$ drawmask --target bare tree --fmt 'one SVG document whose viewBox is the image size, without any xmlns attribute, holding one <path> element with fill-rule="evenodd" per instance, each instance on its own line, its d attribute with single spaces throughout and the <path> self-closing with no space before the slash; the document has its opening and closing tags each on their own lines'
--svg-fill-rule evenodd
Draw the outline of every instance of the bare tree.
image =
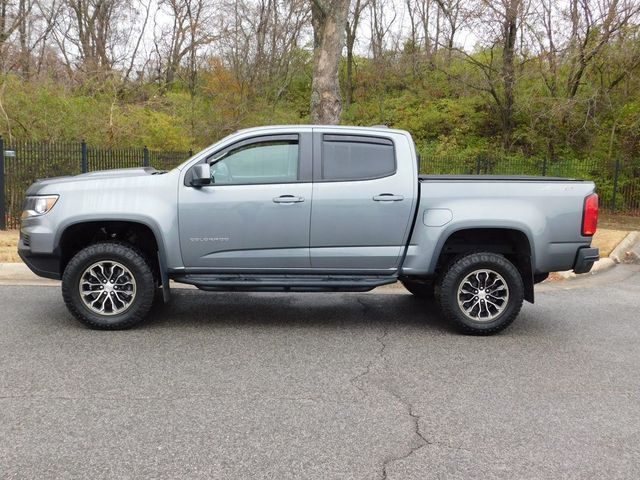
<svg viewBox="0 0 640 480">
<path fill-rule="evenodd" d="M 413 5 L 413 0 L 405 0 L 406 5 L 409 18 L 410 27 L 409 38 L 405 46 L 405 50 L 407 50 L 411 58 L 411 62 L 412 76 L 415 78 L 417 74 L 418 66 L 418 51 L 419 47 L 417 34 L 418 22 L 417 13 Z"/>
<path fill-rule="evenodd" d="M 469 87 L 488 93 L 494 101 L 500 121 L 503 147 L 508 150 L 512 148 L 512 136 L 515 125 L 514 115 L 515 107 L 516 63 L 516 39 L 521 33 L 522 19 L 526 17 L 526 9 L 525 0 L 501 0 L 497 3 L 490 0 L 480 0 L 475 9 L 476 23 L 485 29 L 480 32 L 485 36 L 484 45 L 478 53 L 470 53 L 461 48 L 452 48 L 480 72 L 482 81 L 470 81 L 463 78 L 459 75 L 451 75 L 445 70 L 450 76 L 461 81 Z M 521 57 L 518 61 L 524 61 Z"/>
<path fill-rule="evenodd" d="M 345 104 L 348 109 L 353 100 L 354 86 L 353 70 L 354 66 L 354 49 L 358 30 L 362 14 L 368 3 L 368 0 L 356 0 L 350 9 L 346 27 L 346 75 Z"/>
<path fill-rule="evenodd" d="M 387 0 L 370 0 L 369 5 L 371 36 L 371 50 L 374 61 L 382 59 L 385 48 L 387 38 L 397 17 L 397 12 L 393 1 Z"/>
<path fill-rule="evenodd" d="M 301 56 L 297 53 L 305 30 L 308 26 L 310 11 L 307 0 L 256 0 L 252 1 L 242 0 L 228 0 L 223 6 L 227 21 L 224 27 L 224 33 L 217 43 L 217 50 L 225 65 L 231 70 L 244 98 L 256 95 L 275 101 L 283 94 L 293 75 L 299 69 Z"/>
<path fill-rule="evenodd" d="M 159 0 L 159 6 L 171 17 L 171 28 L 167 31 L 161 31 L 157 33 L 155 41 L 156 49 L 159 59 L 159 63 L 164 65 L 163 73 L 163 81 L 166 86 L 173 83 L 179 68 L 184 59 L 188 59 L 192 66 L 198 49 L 213 42 L 216 38 L 213 15 L 211 8 L 211 2 L 204 0 Z"/>
<path fill-rule="evenodd" d="M 311 118 L 314 123 L 327 124 L 335 124 L 339 122 L 342 110 L 342 103 L 339 85 L 339 65 L 344 44 L 344 36 L 349 8 L 350 0 L 312 0 L 312 22 L 314 33 L 314 62 L 311 101 Z"/>
<path fill-rule="evenodd" d="M 415 0 L 414 9 L 419 18 L 419 22 L 422 28 L 423 44 L 424 51 L 427 56 L 430 56 L 431 52 L 431 26 L 430 24 L 431 20 L 432 0 Z"/>
<path fill-rule="evenodd" d="M 113 65 L 113 53 L 110 49 L 114 24 L 116 24 L 118 11 L 120 4 L 119 0 L 67 0 L 72 26 L 67 38 L 78 48 L 84 69 L 89 73 L 93 74 L 110 70 Z"/>
<path fill-rule="evenodd" d="M 6 70 L 5 60 L 7 47 L 7 43 L 9 39 L 15 31 L 19 31 L 20 42 L 26 42 L 26 26 L 33 3 L 31 0 L 19 0 L 16 7 L 16 2 L 11 0 L 0 0 L 0 65 Z"/>
<path fill-rule="evenodd" d="M 571 35 L 569 45 L 571 56 L 569 60 L 570 70 L 568 78 L 566 91 L 569 98 L 573 98 L 577 93 L 586 69 L 615 35 L 621 31 L 640 10 L 640 5 L 637 1 L 629 0 L 598 0 L 594 2 L 587 0 L 570 0 Z"/>
<path fill-rule="evenodd" d="M 454 47 L 455 36 L 466 21 L 466 13 L 463 8 L 464 2 L 461 0 L 435 0 L 446 21 L 446 28 L 443 32 L 446 36 L 444 44 L 448 51 L 448 53 L 450 59 L 450 54 Z"/>
</svg>

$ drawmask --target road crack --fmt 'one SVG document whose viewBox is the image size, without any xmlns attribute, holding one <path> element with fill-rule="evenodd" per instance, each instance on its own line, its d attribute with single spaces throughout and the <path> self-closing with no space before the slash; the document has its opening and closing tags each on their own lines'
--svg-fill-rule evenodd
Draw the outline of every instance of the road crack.
<svg viewBox="0 0 640 480">
<path fill-rule="evenodd" d="M 373 357 L 368 361 L 363 371 L 359 373 L 350 379 L 351 384 L 365 395 L 366 395 L 366 391 L 361 384 L 363 379 L 370 374 L 373 367 L 378 360 L 381 359 L 384 365 L 384 353 L 386 349 L 386 344 L 384 340 L 388 334 L 388 329 L 384 326 L 382 333 L 376 336 L 376 340 L 380 345 Z"/>
<path fill-rule="evenodd" d="M 413 444 L 409 446 L 409 450 L 404 455 L 389 457 L 383 461 L 381 479 L 383 480 L 387 480 L 388 476 L 388 467 L 393 463 L 407 459 L 425 446 L 433 444 L 433 442 L 429 441 L 422 432 L 420 428 L 420 416 L 415 412 L 412 404 L 404 399 L 394 391 L 390 389 L 386 389 L 386 391 L 405 407 L 406 412 L 411 419 L 413 424 L 413 431 L 414 437 Z"/>
<path fill-rule="evenodd" d="M 420 428 L 420 417 L 414 410 L 413 405 L 389 387 L 383 389 L 389 394 L 399 403 L 401 404 L 410 418 L 413 424 L 413 431 L 414 439 L 407 452 L 403 455 L 390 457 L 384 460 L 382 466 L 381 479 L 386 480 L 388 477 L 388 468 L 391 464 L 405 459 L 411 456 L 423 447 L 433 444 L 425 437 Z M 381 334 L 376 336 L 376 340 L 380 345 L 373 357 L 367 363 L 363 371 L 350 379 L 351 384 L 365 395 L 367 395 L 367 393 L 362 385 L 364 378 L 370 374 L 372 369 L 376 363 L 380 363 L 383 369 L 386 369 L 386 357 L 385 353 L 387 349 L 386 339 L 389 333 L 388 328 L 384 326 Z M 370 308 L 359 296 L 357 300 L 363 310 L 363 315 L 367 315 Z"/>
</svg>

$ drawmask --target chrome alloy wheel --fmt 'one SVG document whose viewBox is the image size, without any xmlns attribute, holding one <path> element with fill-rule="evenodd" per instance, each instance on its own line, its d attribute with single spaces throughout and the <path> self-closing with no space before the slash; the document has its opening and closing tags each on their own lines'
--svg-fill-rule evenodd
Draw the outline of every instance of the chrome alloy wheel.
<svg viewBox="0 0 640 480">
<path fill-rule="evenodd" d="M 85 306 L 93 313 L 110 316 L 123 313 L 132 305 L 136 295 L 136 281 L 130 270 L 121 263 L 113 261 L 101 261 L 93 264 L 86 269 L 80 277 L 79 288 L 80 297 Z"/>
<path fill-rule="evenodd" d="M 506 281 L 500 274 L 492 270 L 486 269 L 479 269 L 468 274 L 459 284 L 457 294 L 458 305 L 465 316 L 474 321 L 487 322 L 494 320 L 504 311 L 508 304 L 509 298 L 509 289 Z"/>
</svg>

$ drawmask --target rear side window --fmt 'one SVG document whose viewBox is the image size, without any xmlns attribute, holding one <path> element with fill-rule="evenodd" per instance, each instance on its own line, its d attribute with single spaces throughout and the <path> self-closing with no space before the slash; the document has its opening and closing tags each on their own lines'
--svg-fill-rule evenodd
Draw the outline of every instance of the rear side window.
<svg viewBox="0 0 640 480">
<path fill-rule="evenodd" d="M 396 172 L 396 166 L 393 141 L 385 138 L 361 136 L 324 134 L 322 144 L 322 180 L 329 181 L 336 181 L 363 180 L 379 178 L 391 175 Z"/>
</svg>

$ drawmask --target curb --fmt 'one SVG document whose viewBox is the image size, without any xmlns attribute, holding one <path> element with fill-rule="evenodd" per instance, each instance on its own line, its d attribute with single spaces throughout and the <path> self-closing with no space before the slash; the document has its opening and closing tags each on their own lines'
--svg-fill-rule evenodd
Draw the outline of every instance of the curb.
<svg viewBox="0 0 640 480">
<path fill-rule="evenodd" d="M 611 253 L 609 257 L 614 260 L 616 264 L 631 260 L 633 263 L 634 257 L 637 262 L 637 254 L 632 251 L 636 243 L 640 243 L 640 232 L 635 231 L 629 233 L 618 245 Z"/>
<path fill-rule="evenodd" d="M 582 274 L 576 274 L 570 270 L 556 273 L 563 279 L 572 279 L 589 275 L 595 275 L 610 269 L 630 258 L 633 258 L 636 254 L 630 251 L 637 243 L 640 243 L 640 232 L 634 231 L 628 234 L 613 250 L 610 255 L 595 262 L 590 272 Z"/>
<path fill-rule="evenodd" d="M 562 279 L 572 279 L 579 278 L 590 275 L 594 275 L 603 272 L 612 268 L 618 264 L 610 257 L 605 257 L 595 262 L 592 268 L 589 272 L 582 274 L 576 274 L 571 270 L 556 272 Z"/>
</svg>

